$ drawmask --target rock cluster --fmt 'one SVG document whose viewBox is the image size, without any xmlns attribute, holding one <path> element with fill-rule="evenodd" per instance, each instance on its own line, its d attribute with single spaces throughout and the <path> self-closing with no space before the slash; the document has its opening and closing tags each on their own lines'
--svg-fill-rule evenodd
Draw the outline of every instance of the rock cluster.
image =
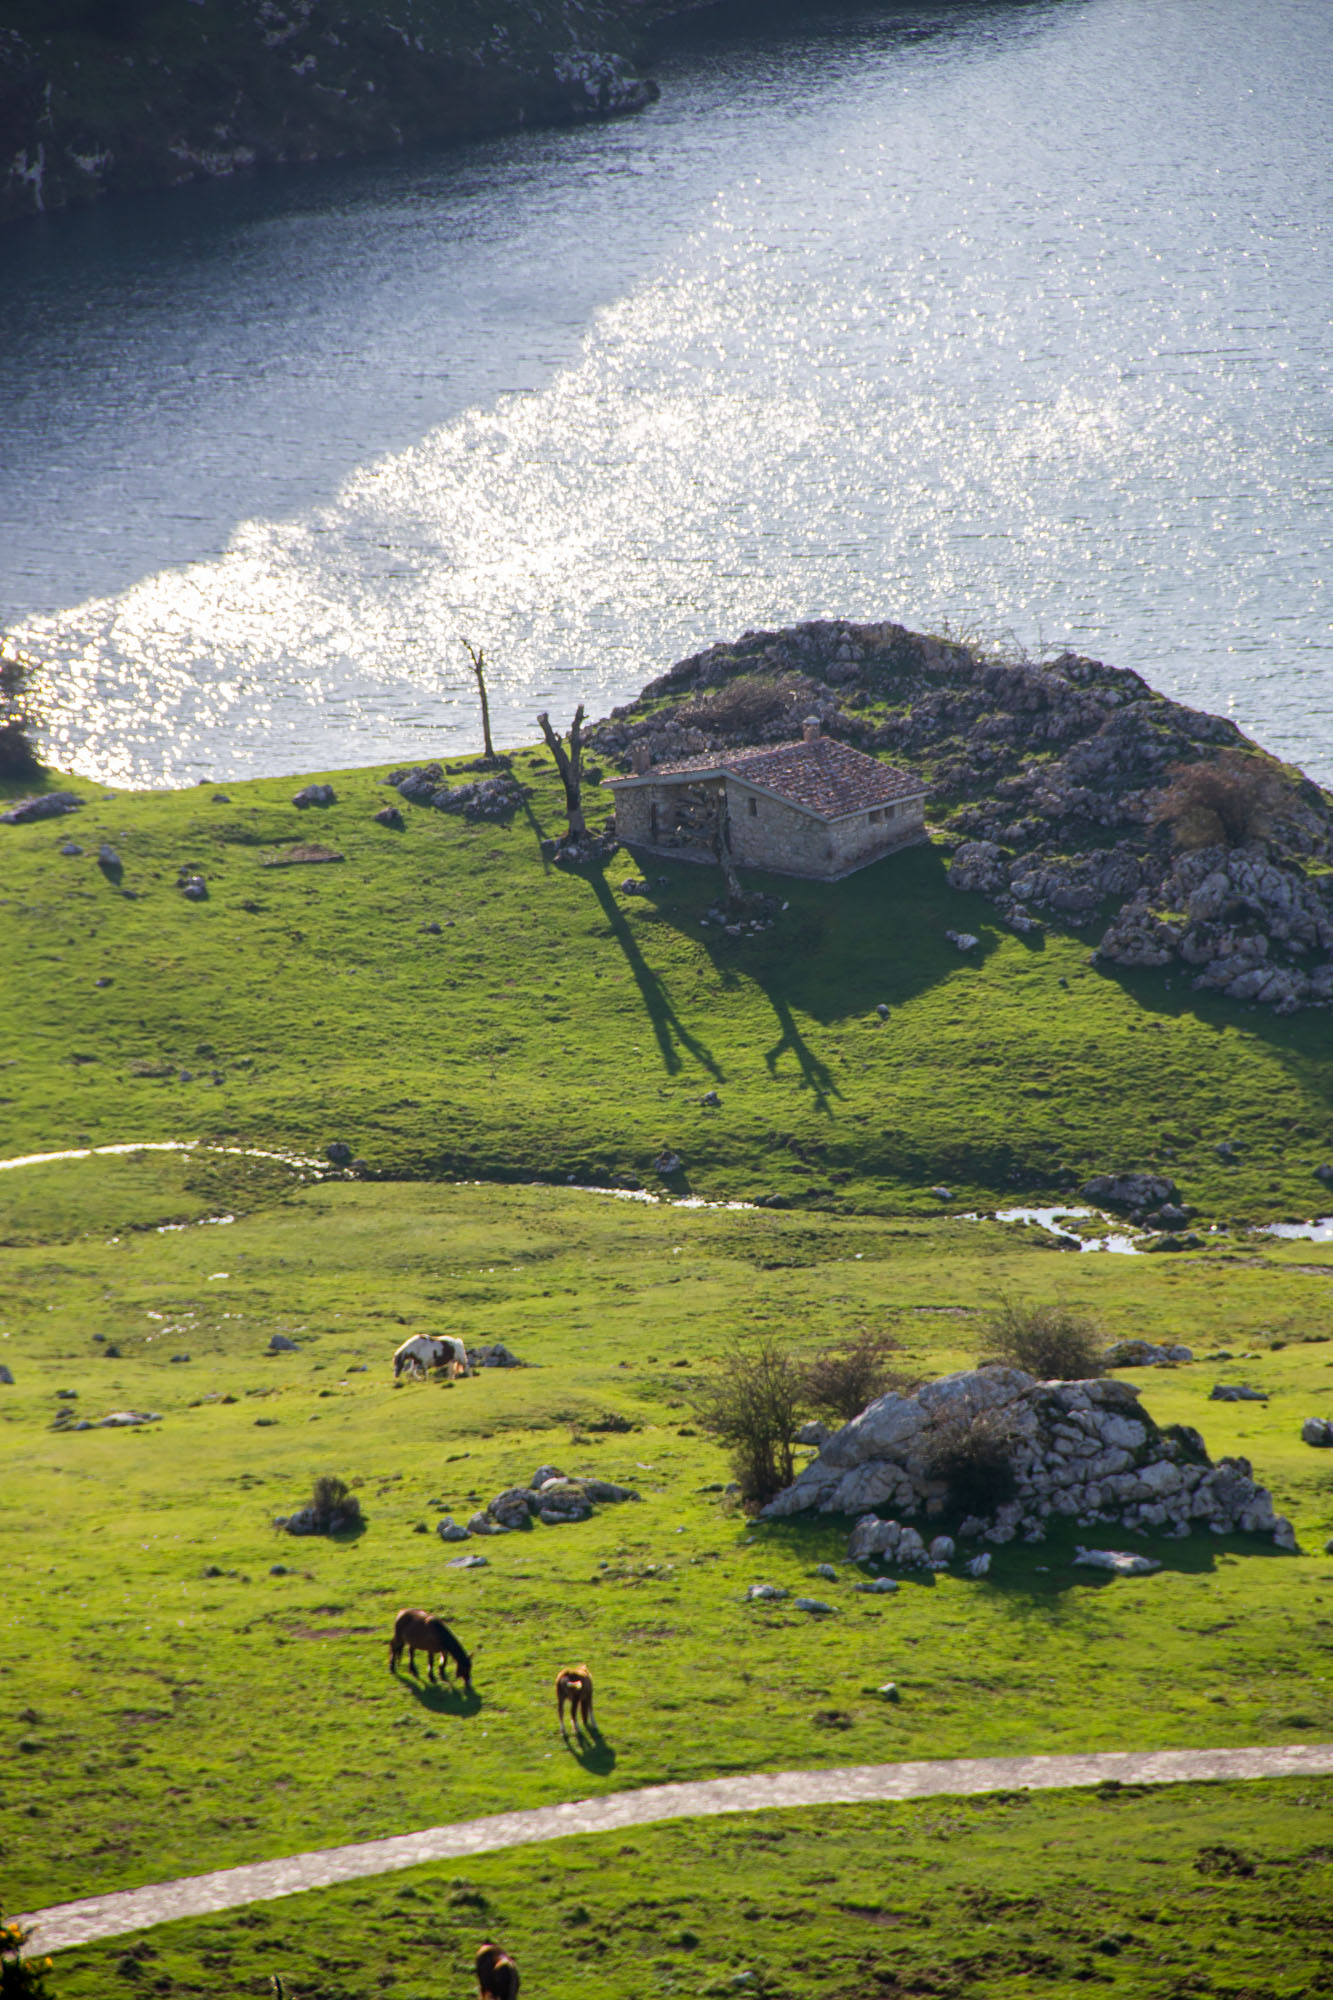
<svg viewBox="0 0 1333 2000">
<path fill-rule="evenodd" d="M 1181 1344 L 1158 1345 L 1142 1340 L 1129 1339 L 1114 1343 L 1102 1356 L 1103 1364 L 1109 1368 L 1130 1367 L 1168 1366 L 1193 1361 L 1193 1350 Z"/>
<path fill-rule="evenodd" d="M 0 824 L 22 824 L 64 815 L 81 807 L 83 800 L 77 795 L 64 791 L 52 791 L 17 801 L 0 814 Z"/>
<path fill-rule="evenodd" d="M 897 1516 L 940 1515 L 951 1501 L 947 1482 L 936 1475 L 943 1445 L 983 1420 L 999 1453 L 1011 1497 L 961 1523 L 960 1534 L 1002 1544 L 1020 1535 L 1039 1542 L 1051 1516 L 1184 1537 L 1194 1529 L 1265 1534 L 1281 1548 L 1295 1548 L 1293 1531 L 1241 1457 L 1212 1462 L 1197 1431 L 1181 1425 L 1159 1430 L 1130 1386 L 1115 1380 L 1040 1382 L 1019 1370 L 990 1365 L 931 1382 L 913 1395 L 885 1394 L 825 1442 L 816 1459 L 762 1511 L 765 1518 L 782 1518 L 808 1509 L 866 1517 L 885 1507 Z M 851 1554 L 881 1553 L 912 1562 L 935 1560 L 918 1531 L 895 1520 L 861 1520 L 853 1531 Z"/>
<path fill-rule="evenodd" d="M 1302 1425 L 1301 1432 L 1302 1439 L 1306 1444 L 1319 1448 L 1333 1448 L 1333 1419 L 1313 1417 L 1305 1420 Z"/>
<path fill-rule="evenodd" d="M 526 793 L 511 775 L 504 773 L 490 778 L 451 787 L 445 780 L 442 765 L 433 762 L 424 766 L 404 768 L 390 773 L 384 782 L 392 786 L 410 803 L 432 807 L 443 812 L 461 815 L 470 822 L 484 821 L 507 822 L 521 806 Z"/>
<path fill-rule="evenodd" d="M 740 745 L 798 739 L 805 715 L 818 715 L 825 733 L 888 757 L 932 786 L 932 817 L 961 839 L 949 871 L 952 886 L 987 897 L 1009 928 L 1031 932 L 1043 918 L 1104 926 L 1097 957 L 1104 963 L 1182 967 L 1197 986 L 1284 1010 L 1333 1000 L 1333 876 L 1321 866 L 1333 857 L 1333 801 L 1314 784 L 1258 756 L 1254 761 L 1275 804 L 1262 839 L 1181 854 L 1152 810 L 1174 767 L 1251 749 L 1233 724 L 1158 696 L 1137 674 L 1069 653 L 1045 664 L 997 661 L 969 647 L 911 633 L 899 625 L 820 621 L 783 630 L 751 632 L 682 661 L 589 733 L 588 742 L 625 770 L 640 747 L 657 763 Z"/>
<path fill-rule="evenodd" d="M 528 1486 L 508 1487 L 472 1516 L 464 1528 L 445 1515 L 437 1525 L 437 1532 L 445 1541 L 460 1541 L 472 1535 L 487 1536 L 528 1528 L 535 1519 L 548 1527 L 589 1519 L 597 1505 L 639 1500 L 639 1495 L 633 1490 L 594 1476 L 570 1476 L 554 1466 L 546 1465 L 538 1468 Z"/>
</svg>

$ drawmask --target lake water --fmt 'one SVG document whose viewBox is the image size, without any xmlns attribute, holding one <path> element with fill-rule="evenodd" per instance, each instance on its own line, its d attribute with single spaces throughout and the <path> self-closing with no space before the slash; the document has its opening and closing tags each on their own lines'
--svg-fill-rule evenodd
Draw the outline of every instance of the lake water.
<svg viewBox="0 0 1333 2000">
<path fill-rule="evenodd" d="M 731 9 L 678 33 L 657 59 L 662 103 L 633 121 L 180 190 L 22 225 L 0 235 L 0 625 L 48 664 L 49 748 L 60 763 L 111 782 L 154 785 L 458 752 L 479 741 L 461 634 L 487 648 L 499 741 L 531 741 L 536 709 L 605 711 L 679 656 L 748 627 L 823 615 L 882 618 L 1041 650 L 1066 644 L 1139 670 L 1167 693 L 1228 714 L 1282 755 L 1333 783 L 1333 646 L 1329 615 L 1329 213 L 1333 174 L 1333 11 L 1324 0 L 992 0 L 979 5 Z"/>
</svg>

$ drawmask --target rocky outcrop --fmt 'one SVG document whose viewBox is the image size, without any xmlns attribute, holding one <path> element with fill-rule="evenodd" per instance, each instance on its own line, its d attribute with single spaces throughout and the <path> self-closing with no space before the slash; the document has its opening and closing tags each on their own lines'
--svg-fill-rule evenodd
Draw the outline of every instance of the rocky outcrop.
<svg viewBox="0 0 1333 2000">
<path fill-rule="evenodd" d="M 682 661 L 589 733 L 590 744 L 625 771 L 639 749 L 655 763 L 740 745 L 798 739 L 805 715 L 818 715 L 825 732 L 923 777 L 931 787 L 930 815 L 941 833 L 957 841 L 949 870 L 952 887 L 987 898 L 1008 928 L 1029 933 L 1045 922 L 1095 927 L 1101 964 L 1179 969 L 1196 987 L 1284 1011 L 1333 999 L 1333 799 L 1312 782 L 1262 756 L 1229 721 L 1165 699 L 1133 672 L 1068 653 L 1046 663 L 999 661 L 978 650 L 885 624 L 820 621 L 784 630 L 753 632 Z M 1183 853 L 1155 807 L 1176 768 L 1214 761 L 1223 755 L 1252 768 L 1264 794 L 1263 834 Z"/>
<path fill-rule="evenodd" d="M 395 788 L 407 802 L 462 816 L 471 822 L 484 821 L 507 822 L 522 805 L 525 791 L 508 772 L 478 781 L 450 786 L 439 762 L 419 767 L 407 767 L 392 773 L 383 781 Z"/>
<path fill-rule="evenodd" d="M 1211 1459 L 1198 1432 L 1181 1425 L 1159 1430 L 1129 1385 L 1112 1379 L 1043 1383 L 1014 1368 L 988 1366 L 931 1382 L 913 1395 L 886 1394 L 826 1441 L 817 1458 L 763 1510 L 763 1518 L 782 1518 L 807 1510 L 865 1517 L 853 1531 L 849 1554 L 888 1553 L 899 1563 L 931 1560 L 918 1529 L 873 1516 L 887 1508 L 895 1516 L 936 1516 L 955 1504 L 948 1480 L 939 1476 L 941 1445 L 983 1422 L 997 1491 L 1007 1489 L 1010 1497 L 963 1520 L 958 1533 L 1003 1545 L 1018 1536 L 1039 1542 L 1052 1516 L 1183 1537 L 1194 1531 L 1261 1533 L 1283 1548 L 1294 1548 L 1294 1534 L 1242 1458 Z"/>
<path fill-rule="evenodd" d="M 640 110 L 657 96 L 656 86 L 635 72 L 632 37 L 646 16 L 670 10 L 627 0 L 549 0 L 541 9 L 483 0 L 197 0 L 188 6 L 147 7 L 138 0 L 82 0 L 51 10 L 39 0 L 17 0 L 0 31 L 0 127 L 6 136 L 0 172 L 0 219 L 47 211 L 104 194 L 167 186 L 259 166 L 353 156 L 439 139 L 475 136 L 530 124 L 570 123 Z"/>
</svg>

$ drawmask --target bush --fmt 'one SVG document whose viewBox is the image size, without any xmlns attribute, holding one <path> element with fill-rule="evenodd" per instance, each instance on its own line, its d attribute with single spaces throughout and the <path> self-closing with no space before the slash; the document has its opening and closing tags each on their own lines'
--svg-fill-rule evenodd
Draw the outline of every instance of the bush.
<svg viewBox="0 0 1333 2000">
<path fill-rule="evenodd" d="M 904 1379 L 894 1368 L 891 1357 L 900 1352 L 900 1343 L 887 1333 L 862 1331 L 854 1338 L 818 1354 L 802 1369 L 805 1399 L 816 1414 L 844 1425 L 858 1415 L 868 1404 L 892 1389 L 904 1389 Z"/>
<path fill-rule="evenodd" d="M 340 1478 L 325 1475 L 316 1480 L 309 1506 L 317 1533 L 334 1533 L 360 1527 L 364 1521 L 360 1501 Z"/>
<path fill-rule="evenodd" d="M 1012 1460 L 1015 1435 L 1011 1415 L 1005 1410 L 987 1409 L 944 1414 L 926 1439 L 923 1461 L 928 1477 L 946 1484 L 948 1505 L 958 1513 L 988 1517 L 1016 1495 L 1016 1476 Z"/>
<path fill-rule="evenodd" d="M 738 679 L 708 694 L 698 695 L 678 713 L 682 724 L 711 726 L 732 731 L 747 731 L 757 729 L 784 716 L 794 690 L 791 685 L 747 676 Z"/>
<path fill-rule="evenodd" d="M 35 1959 L 24 1955 L 22 1947 L 31 1933 L 12 1919 L 5 1920 L 0 1914 L 0 2000 L 45 2000 L 50 1990 L 45 1980 L 53 1965 L 50 1957 Z"/>
<path fill-rule="evenodd" d="M 31 720 L 25 697 L 31 664 L 7 650 L 5 642 L 0 640 L 0 780 L 32 780 L 41 774 L 41 765 L 29 736 Z"/>
<path fill-rule="evenodd" d="M 756 1348 L 733 1347 L 722 1354 L 718 1376 L 693 1399 L 699 1426 L 728 1444 L 743 1501 L 761 1505 L 794 1479 L 792 1441 L 801 1411 L 803 1392 L 801 1371 L 793 1358 L 774 1344 L 765 1340 Z"/>
<path fill-rule="evenodd" d="M 1042 1380 L 1085 1380 L 1102 1373 L 1101 1357 L 1107 1337 L 1096 1322 L 1061 1305 L 1038 1305 L 1029 1302 L 1006 1300 L 990 1315 L 987 1359 L 1002 1361 Z"/>
<path fill-rule="evenodd" d="M 1278 767 L 1265 757 L 1232 749 L 1223 751 L 1213 760 L 1177 765 L 1168 772 L 1170 783 L 1150 801 L 1150 823 L 1169 826 L 1177 846 L 1188 851 L 1214 845 L 1242 846 L 1269 833 L 1274 818 L 1288 798 Z"/>
</svg>

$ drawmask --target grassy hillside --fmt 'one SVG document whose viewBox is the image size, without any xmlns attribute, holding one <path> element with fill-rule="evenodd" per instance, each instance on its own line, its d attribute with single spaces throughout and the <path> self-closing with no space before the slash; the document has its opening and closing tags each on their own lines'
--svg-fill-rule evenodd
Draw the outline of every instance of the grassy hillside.
<svg viewBox="0 0 1333 2000">
<path fill-rule="evenodd" d="M 203 1220 L 249 1198 L 226 1164 L 151 1157 L 13 1172 L 13 1242 L 0 1249 L 0 1351 L 16 1382 L 0 1390 L 0 1484 L 7 1496 L 0 1706 L 10 1783 L 0 1797 L 0 1878 L 8 1908 L 529 1804 L 729 1771 L 937 1756 L 1326 1740 L 1333 1736 L 1333 1587 L 1322 1545 L 1333 1529 L 1328 1457 L 1299 1442 L 1301 1418 L 1329 1406 L 1333 1247 L 1300 1245 L 1178 1259 L 1045 1255 L 1022 1228 L 640 1207 L 575 1191 L 330 1185 L 295 1191 L 230 1224 Z M 1198 1424 L 1214 1452 L 1242 1451 L 1298 1529 L 1300 1557 L 1240 1536 L 1155 1543 L 1159 1574 L 1111 1583 L 1069 1567 L 1074 1532 L 1000 1549 L 984 1584 L 951 1575 L 906 1577 L 893 1597 L 857 1595 L 845 1558 L 847 1523 L 829 1518 L 756 1525 L 733 1510 L 724 1455 L 693 1422 L 689 1389 L 728 1340 L 767 1332 L 804 1349 L 865 1324 L 891 1326 L 914 1374 L 969 1364 L 983 1347 L 982 1312 L 1000 1291 L 1086 1306 L 1109 1333 L 1188 1341 L 1195 1363 L 1135 1376 L 1156 1419 Z M 431 1531 L 546 1463 L 630 1483 L 643 1496 L 576 1525 L 448 1545 Z M 475 1654 L 476 1702 L 392 1678 L 384 1651 L 395 1610 L 419 1602 L 445 1614 Z M 391 1386 L 389 1354 L 407 1332 L 435 1327 L 508 1341 L 528 1366 L 459 1383 Z M 326 1471 L 356 1483 L 367 1525 L 351 1540 L 291 1539 L 272 1528 Z M 605 1747 L 579 1756 L 561 1747 L 549 1684 L 570 1656 L 593 1663 Z M 815 1593 L 834 1606 L 828 1620 L 743 1599 L 755 1580 Z M 91 1420 L 127 1407 L 161 1413 L 145 1430 L 52 1430 L 58 1411 Z M 1209 1403 L 1215 1380 L 1245 1380 L 1272 1392 L 1268 1405 Z M 300 1343 L 293 1353 L 265 1353 L 275 1330 Z M 1245 1790 L 1233 1840 L 1248 1841 Z M 446 1567 L 478 1550 L 485 1568 Z"/>
<path fill-rule="evenodd" d="M 1208 1218 L 1306 1217 L 1328 1200 L 1312 1169 L 1333 1154 L 1333 1058 L 1325 1012 L 1283 1018 L 1187 990 L 1158 971 L 1113 975 L 1088 964 L 1090 933 L 1052 931 L 1035 943 L 1001 930 L 988 903 L 948 889 L 942 855 L 929 846 L 894 856 L 835 886 L 754 879 L 790 904 L 771 931 L 735 940 L 699 921 L 720 886 L 712 870 L 655 862 L 646 897 L 621 889 L 638 871 L 622 851 L 603 874 L 564 872 L 542 859 L 540 839 L 563 830 L 551 758 L 532 751 L 513 760 L 529 797 L 509 827 L 404 805 L 405 831 L 378 826 L 371 815 L 394 797 L 371 770 L 332 774 L 336 805 L 297 811 L 291 778 L 131 796 L 72 781 L 88 803 L 68 818 L 0 828 L 1 993 L 9 1030 L 0 1070 L 0 1156 L 94 1143 L 206 1136 L 317 1153 L 339 1137 L 379 1175 L 561 1180 L 618 1177 L 659 1187 L 651 1164 L 665 1145 L 683 1158 L 670 1191 L 751 1200 L 767 1195 L 823 1210 L 938 1210 L 941 1183 L 961 1206 L 1062 1189 L 1094 1170 L 1160 1166 Z M 264 867 L 298 840 L 318 840 L 346 857 L 335 866 Z M 187 902 L 177 884 L 191 871 L 206 877 L 208 900 Z M 983 942 L 966 958 L 946 939 L 947 929 L 972 929 Z M 106 841 L 121 864 L 108 875 L 96 858 Z M 1224 1164 L 1214 1148 L 1233 1140 L 1240 1163 Z"/>
</svg>

